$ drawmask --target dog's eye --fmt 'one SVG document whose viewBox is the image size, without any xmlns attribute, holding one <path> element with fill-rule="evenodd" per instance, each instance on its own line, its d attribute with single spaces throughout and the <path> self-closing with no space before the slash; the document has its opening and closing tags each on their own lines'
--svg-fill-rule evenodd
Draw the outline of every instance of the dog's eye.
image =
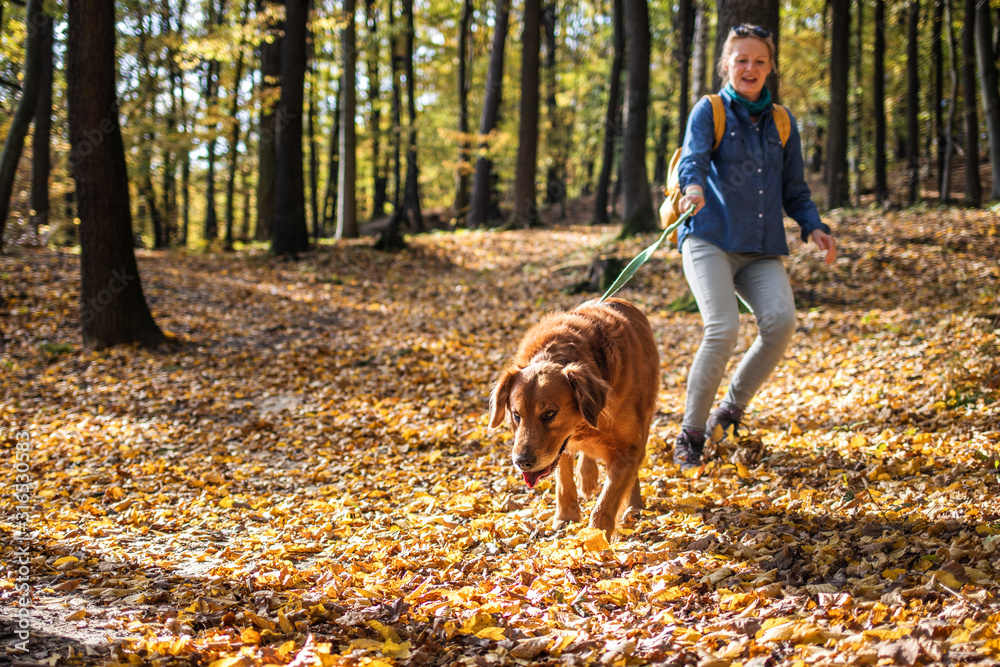
<svg viewBox="0 0 1000 667">
<path fill-rule="evenodd" d="M 515 424 L 519 424 L 521 420 L 521 416 L 517 412 L 513 412 L 512 415 L 513 420 Z"/>
<path fill-rule="evenodd" d="M 550 410 L 542 414 L 541 419 L 542 421 L 547 423 L 552 421 L 557 415 L 557 411 L 553 410 Z"/>
</svg>

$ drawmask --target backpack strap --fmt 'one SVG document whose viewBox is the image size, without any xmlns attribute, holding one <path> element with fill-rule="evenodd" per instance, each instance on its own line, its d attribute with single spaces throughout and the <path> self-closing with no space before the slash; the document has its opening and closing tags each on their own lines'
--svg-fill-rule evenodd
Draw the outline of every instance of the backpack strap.
<svg viewBox="0 0 1000 667">
<path fill-rule="evenodd" d="M 726 117 L 724 103 L 720 95 L 716 94 L 711 94 L 707 96 L 712 104 L 714 127 L 715 129 L 713 150 L 717 150 L 725 133 L 726 121 Z"/>
<path fill-rule="evenodd" d="M 791 125 L 789 113 L 785 107 L 777 104 L 773 104 L 773 116 L 776 127 L 778 131 L 782 146 L 783 148 L 787 143 L 791 129 Z"/>
</svg>

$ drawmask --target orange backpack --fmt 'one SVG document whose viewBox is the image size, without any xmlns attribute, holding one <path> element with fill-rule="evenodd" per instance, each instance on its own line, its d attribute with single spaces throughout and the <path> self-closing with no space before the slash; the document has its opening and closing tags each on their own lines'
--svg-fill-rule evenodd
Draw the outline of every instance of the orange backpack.
<svg viewBox="0 0 1000 667">
<path fill-rule="evenodd" d="M 683 148 L 677 148 L 670 160 L 666 186 L 664 191 L 665 199 L 659 211 L 661 226 L 665 228 L 676 222 L 684 212 L 680 210 L 680 201 L 683 196 L 679 182 L 679 163 L 682 156 Z M 706 95 L 712 104 L 714 125 L 715 130 L 714 135 L 713 151 L 717 149 L 725 133 L 726 119 L 724 103 L 719 94 Z M 786 144 L 791 130 L 790 117 L 788 111 L 781 105 L 773 104 L 773 113 L 774 119 L 783 148 Z M 669 242 L 673 244 L 677 243 L 677 233 L 675 229 L 669 237 Z"/>
</svg>

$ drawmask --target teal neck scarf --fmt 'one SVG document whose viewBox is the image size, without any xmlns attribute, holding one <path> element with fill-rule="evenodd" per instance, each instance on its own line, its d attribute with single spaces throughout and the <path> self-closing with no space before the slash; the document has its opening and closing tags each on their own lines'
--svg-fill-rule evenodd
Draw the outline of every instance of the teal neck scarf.
<svg viewBox="0 0 1000 667">
<path fill-rule="evenodd" d="M 766 86 L 762 88 L 762 92 L 757 101 L 750 101 L 740 95 L 733 87 L 731 83 L 727 82 L 724 89 L 729 93 L 731 97 L 745 107 L 751 116 L 759 116 L 772 102 L 771 96 Z"/>
</svg>

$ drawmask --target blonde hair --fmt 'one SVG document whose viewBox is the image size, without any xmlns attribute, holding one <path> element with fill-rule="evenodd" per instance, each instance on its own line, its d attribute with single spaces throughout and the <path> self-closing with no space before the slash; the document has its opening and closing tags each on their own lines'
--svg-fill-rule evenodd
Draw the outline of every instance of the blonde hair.
<svg viewBox="0 0 1000 667">
<path fill-rule="evenodd" d="M 775 55 L 775 44 L 771 33 L 766 37 L 761 37 L 753 32 L 756 30 L 762 30 L 769 32 L 765 29 L 758 26 L 747 24 L 740 26 L 746 28 L 749 34 L 739 35 L 731 29 L 723 46 L 721 55 L 717 64 L 717 70 L 721 78 L 725 80 L 728 75 L 728 71 L 727 62 L 733 51 L 733 45 L 735 41 L 743 39 L 756 39 L 762 42 L 767 46 L 769 53 L 771 62 L 772 72 L 777 72 L 777 65 Z"/>
</svg>

